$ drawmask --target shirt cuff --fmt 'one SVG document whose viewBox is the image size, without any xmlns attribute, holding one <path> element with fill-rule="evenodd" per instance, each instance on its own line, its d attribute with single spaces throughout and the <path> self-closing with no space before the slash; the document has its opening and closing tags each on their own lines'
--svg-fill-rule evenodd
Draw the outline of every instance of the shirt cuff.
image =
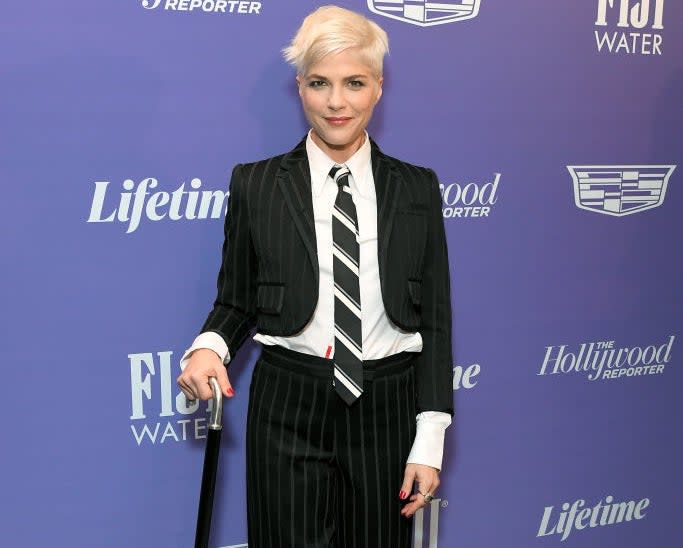
<svg viewBox="0 0 683 548">
<path fill-rule="evenodd" d="M 230 360 L 230 355 L 227 345 L 222 337 L 218 334 L 212 331 L 208 331 L 198 335 L 193 342 L 191 347 L 186 350 L 180 361 L 181 370 L 184 370 L 189 360 L 192 353 L 196 350 L 202 348 L 213 350 L 221 359 L 224 365 L 228 364 Z"/>
<path fill-rule="evenodd" d="M 407 463 L 427 465 L 435 468 L 441 470 L 443 455 L 445 431 L 452 421 L 450 413 L 439 412 L 435 411 L 425 411 L 417 415 L 416 435 Z"/>
</svg>

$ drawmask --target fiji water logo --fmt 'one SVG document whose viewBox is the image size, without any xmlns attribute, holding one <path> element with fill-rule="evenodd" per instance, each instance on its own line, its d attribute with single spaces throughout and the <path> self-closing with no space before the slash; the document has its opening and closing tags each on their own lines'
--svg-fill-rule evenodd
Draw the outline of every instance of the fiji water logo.
<svg viewBox="0 0 683 548">
<path fill-rule="evenodd" d="M 262 2 L 247 0 L 141 0 L 142 7 L 148 10 L 157 10 L 185 12 L 226 13 L 232 14 L 253 15 L 260 15 L 262 6 Z"/>
<path fill-rule="evenodd" d="M 425 0 L 368 0 L 368 9 L 374 13 L 387 17 L 423 27 L 448 23 L 474 18 L 478 15 L 481 0 L 454 0 L 438 2 L 432 2 Z"/>
<path fill-rule="evenodd" d="M 663 12 L 664 0 L 642 0 L 638 1 L 628 0 L 598 0 L 597 14 L 595 25 L 601 29 L 594 31 L 598 52 L 649 55 L 662 55 L 662 34 L 664 17 Z M 604 27 L 610 27 L 614 30 L 604 30 Z M 617 29 L 613 28 L 615 20 Z"/>
<path fill-rule="evenodd" d="M 578 208 L 613 216 L 625 216 L 660 206 L 664 202 L 668 181 L 677 165 L 576 165 L 567 167 L 572 177 L 575 201 Z"/>
<path fill-rule="evenodd" d="M 133 440 L 137 446 L 160 445 L 206 438 L 209 415 L 213 401 L 201 402 L 201 408 L 208 413 L 204 416 L 194 415 L 200 408 L 200 400 L 188 402 L 185 396 L 176 386 L 175 379 L 180 372 L 178 360 L 172 361 L 173 351 L 132 353 L 128 355 L 128 368 L 130 375 L 130 428 Z"/>
</svg>

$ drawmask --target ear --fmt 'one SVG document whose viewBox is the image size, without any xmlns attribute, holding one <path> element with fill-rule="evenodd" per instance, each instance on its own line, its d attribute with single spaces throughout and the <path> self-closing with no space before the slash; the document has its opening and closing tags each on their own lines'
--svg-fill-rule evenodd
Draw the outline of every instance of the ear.
<svg viewBox="0 0 683 548">
<path fill-rule="evenodd" d="M 298 90 L 299 95 L 302 96 L 303 91 L 302 88 L 302 80 L 301 75 L 297 74 L 296 79 Z"/>
<path fill-rule="evenodd" d="M 383 77 L 379 77 L 378 80 L 378 88 L 377 95 L 375 101 L 376 105 L 379 101 L 382 95 L 383 89 Z"/>
</svg>

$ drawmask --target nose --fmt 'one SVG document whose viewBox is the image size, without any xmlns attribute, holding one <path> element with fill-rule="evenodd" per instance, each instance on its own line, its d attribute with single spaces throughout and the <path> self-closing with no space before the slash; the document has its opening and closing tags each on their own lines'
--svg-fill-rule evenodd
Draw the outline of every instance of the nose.
<svg viewBox="0 0 683 548">
<path fill-rule="evenodd" d="M 330 87 L 330 91 L 328 97 L 327 105 L 330 110 L 337 111 L 343 109 L 345 105 L 343 90 L 341 86 L 334 85 Z"/>
</svg>

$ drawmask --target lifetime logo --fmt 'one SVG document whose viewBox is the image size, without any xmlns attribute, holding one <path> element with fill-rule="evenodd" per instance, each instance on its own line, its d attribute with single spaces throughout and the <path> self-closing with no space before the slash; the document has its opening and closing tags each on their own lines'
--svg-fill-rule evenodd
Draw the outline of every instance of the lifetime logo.
<svg viewBox="0 0 683 548">
<path fill-rule="evenodd" d="M 200 190 L 203 184 L 199 178 L 192 179 L 187 190 L 184 182 L 176 189 L 170 192 L 166 191 L 149 192 L 159 186 L 156 178 L 145 178 L 137 183 L 129 178 L 122 183 L 123 191 L 116 194 L 113 200 L 108 195 L 110 181 L 96 181 L 89 217 L 86 222 L 91 223 L 120 223 L 127 224 L 126 234 L 129 234 L 137 230 L 143 218 L 152 221 L 172 220 L 219 219 L 225 215 L 229 191 L 213 190 Z"/>
<path fill-rule="evenodd" d="M 452 385 L 454 391 L 462 389 L 468 390 L 473 388 L 477 385 L 478 381 L 476 378 L 481 372 L 481 367 L 477 362 L 465 367 L 457 365 L 453 367 L 453 381 Z"/>
<path fill-rule="evenodd" d="M 611 22 L 618 15 L 617 28 L 634 29 L 630 32 L 617 30 L 611 31 L 594 31 L 598 52 L 649 55 L 662 55 L 662 35 L 658 32 L 641 32 L 649 25 L 650 30 L 657 31 L 663 30 L 663 16 L 664 0 L 642 0 L 635 2 L 628 0 L 598 0 L 597 17 L 594 25 L 601 27 L 608 26 L 608 9 Z"/>
<path fill-rule="evenodd" d="M 257 1 L 243 0 L 142 0 L 142 7 L 149 10 L 154 10 L 160 8 L 166 11 L 218 13 L 242 14 L 246 15 L 249 14 L 260 15 L 262 3 Z"/>
<path fill-rule="evenodd" d="M 583 499 L 578 499 L 571 504 L 564 502 L 558 515 L 555 518 L 553 505 L 545 507 L 539 530 L 536 536 L 540 537 L 554 535 L 561 535 L 561 541 L 565 541 L 573 530 L 580 530 L 617 524 L 634 520 L 643 520 L 646 516 L 645 510 L 650 504 L 650 498 L 643 498 L 637 502 L 633 500 L 625 502 L 614 502 L 614 496 L 608 495 L 603 502 L 601 498 L 593 507 L 584 507 L 587 502 Z"/>
</svg>

